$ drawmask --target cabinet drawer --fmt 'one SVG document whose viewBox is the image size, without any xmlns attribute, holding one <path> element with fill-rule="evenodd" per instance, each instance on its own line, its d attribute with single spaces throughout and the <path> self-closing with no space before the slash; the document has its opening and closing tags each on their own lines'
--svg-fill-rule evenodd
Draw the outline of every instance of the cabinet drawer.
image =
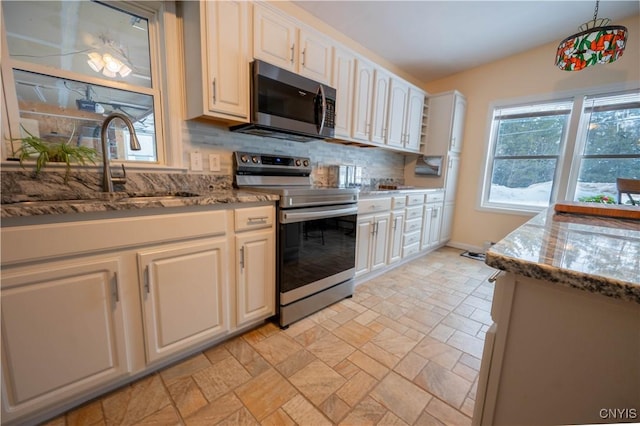
<svg viewBox="0 0 640 426">
<path fill-rule="evenodd" d="M 399 196 L 397 197 L 393 197 L 392 200 L 392 208 L 393 210 L 402 208 L 406 207 L 407 197 L 403 196 Z"/>
<path fill-rule="evenodd" d="M 407 196 L 407 205 L 416 205 L 423 204 L 424 202 L 424 194 L 413 194 Z"/>
<path fill-rule="evenodd" d="M 259 207 L 245 208 L 235 210 L 235 231 L 242 231 L 254 229 L 265 228 L 273 226 L 275 213 L 274 212 L 274 206 L 263 206 Z"/>
<path fill-rule="evenodd" d="M 427 194 L 426 198 L 426 202 L 428 203 L 432 203 L 441 202 L 444 200 L 444 192 L 437 192 L 435 193 L 431 193 Z"/>
<path fill-rule="evenodd" d="M 414 232 L 407 234 L 404 235 L 404 237 L 403 246 L 407 247 L 408 246 L 419 243 L 420 241 L 420 232 L 418 231 L 419 232 Z"/>
<path fill-rule="evenodd" d="M 405 227 L 404 232 L 407 233 L 415 232 L 420 230 L 422 226 L 422 218 L 420 217 L 421 218 L 417 218 L 405 221 Z"/>
<path fill-rule="evenodd" d="M 406 219 L 409 220 L 418 218 L 422 218 L 423 209 L 423 205 L 419 205 L 419 206 L 410 207 L 406 209 Z"/>
<path fill-rule="evenodd" d="M 375 213 L 373 212 L 387 211 L 391 209 L 391 197 L 381 198 L 363 199 L 358 201 L 358 214 Z"/>
<path fill-rule="evenodd" d="M 419 243 L 418 245 L 417 243 L 410 246 L 407 246 L 403 247 L 403 257 L 406 257 L 415 254 L 419 252 Z"/>
</svg>

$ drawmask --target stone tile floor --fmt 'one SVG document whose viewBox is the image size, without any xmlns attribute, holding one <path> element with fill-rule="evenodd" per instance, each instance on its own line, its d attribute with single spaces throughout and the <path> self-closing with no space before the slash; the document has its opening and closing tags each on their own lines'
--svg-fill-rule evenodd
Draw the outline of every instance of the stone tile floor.
<svg viewBox="0 0 640 426">
<path fill-rule="evenodd" d="M 472 415 L 485 333 L 491 322 L 489 311 L 494 287 L 485 280 L 493 271 L 482 262 L 462 257 L 459 250 L 442 248 L 358 286 L 354 295 L 282 330 L 272 323 L 266 324 L 81 406 L 48 422 L 45 426 L 84 425 L 258 425 L 411 425 L 470 424 Z"/>
</svg>

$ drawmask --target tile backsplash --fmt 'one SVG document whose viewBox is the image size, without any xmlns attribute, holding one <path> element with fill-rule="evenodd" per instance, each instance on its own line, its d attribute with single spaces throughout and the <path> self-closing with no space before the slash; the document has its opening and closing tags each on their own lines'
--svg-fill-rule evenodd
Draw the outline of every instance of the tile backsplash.
<svg viewBox="0 0 640 426">
<path fill-rule="evenodd" d="M 192 120 L 183 122 L 183 160 L 185 165 L 189 165 L 189 154 L 196 151 L 203 155 L 204 169 L 203 173 L 209 173 L 208 154 L 219 154 L 221 161 L 221 171 L 214 173 L 233 175 L 232 152 L 237 151 L 245 151 L 262 153 L 310 157 L 313 169 L 312 177 L 315 183 L 330 186 L 328 167 L 335 165 L 354 165 L 362 167 L 362 183 L 366 186 L 374 186 L 378 183 L 404 183 L 404 168 L 405 158 L 402 154 L 378 148 L 363 148 L 322 141 L 309 142 L 305 143 L 260 137 L 228 131 L 227 127 L 200 120 Z"/>
</svg>

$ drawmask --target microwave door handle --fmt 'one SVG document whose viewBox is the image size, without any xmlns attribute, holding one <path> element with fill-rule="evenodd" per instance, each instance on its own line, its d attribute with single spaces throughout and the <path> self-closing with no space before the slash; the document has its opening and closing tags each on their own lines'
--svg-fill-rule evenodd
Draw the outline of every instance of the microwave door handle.
<svg viewBox="0 0 640 426">
<path fill-rule="evenodd" d="M 326 98 L 323 85 L 321 83 L 318 91 L 321 96 L 321 103 L 322 113 L 320 121 L 318 128 L 318 134 L 322 134 L 326 118 Z"/>
</svg>

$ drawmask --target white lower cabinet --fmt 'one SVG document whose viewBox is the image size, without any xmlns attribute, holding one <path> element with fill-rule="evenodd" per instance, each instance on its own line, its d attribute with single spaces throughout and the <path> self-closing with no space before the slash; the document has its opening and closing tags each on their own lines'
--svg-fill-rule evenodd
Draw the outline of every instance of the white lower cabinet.
<svg viewBox="0 0 640 426">
<path fill-rule="evenodd" d="M 235 237 L 236 265 L 236 326 L 239 327 L 255 321 L 267 318 L 275 314 L 275 235 L 274 226 L 275 208 L 271 206 L 236 210 L 236 233 Z"/>
<path fill-rule="evenodd" d="M 390 222 L 391 216 L 389 211 L 391 207 L 391 197 L 360 200 L 358 203 L 358 214 L 356 244 L 356 269 L 355 273 L 356 277 L 367 273 L 385 266 L 387 262 L 388 242 Z"/>
<path fill-rule="evenodd" d="M 134 377 L 167 364 L 197 349 L 224 339 L 232 332 L 257 324 L 275 313 L 275 206 L 262 204 L 255 207 L 202 209 L 185 207 L 182 212 L 127 216 L 117 211 L 109 218 L 51 223 L 49 218 L 35 219 L 27 225 L 13 218 L 3 219 L 2 236 L 2 277 L 0 294 L 2 327 L 2 424 L 36 424 L 63 407 L 81 403 L 111 386 L 124 384 Z M 37 237 L 39 245 L 30 244 Z"/>
<path fill-rule="evenodd" d="M 127 324 L 123 312 L 119 279 L 121 258 L 115 255 L 102 257 L 87 257 L 73 261 L 59 262 L 43 262 L 37 265 L 4 270 L 2 276 L 2 373 L 3 423 L 71 396 L 83 393 L 127 375 L 129 370 L 125 339 Z"/>
<path fill-rule="evenodd" d="M 389 246 L 388 263 L 390 264 L 398 261 L 402 258 L 403 238 L 403 233 L 404 219 L 405 215 L 404 210 L 400 210 L 391 212 L 389 238 Z"/>
<path fill-rule="evenodd" d="M 227 310 L 228 300 L 228 249 L 226 236 L 221 237 L 210 238 L 206 240 L 159 247 L 138 252 L 139 269 L 142 286 L 142 302 L 147 362 L 154 362 L 226 333 L 230 330 Z"/>
<path fill-rule="evenodd" d="M 425 202 L 425 207 L 423 220 L 421 244 L 421 250 L 429 249 L 437 247 L 441 241 L 441 227 L 443 219 L 443 208 L 444 192 L 438 191 L 439 192 L 428 193 Z"/>
</svg>

